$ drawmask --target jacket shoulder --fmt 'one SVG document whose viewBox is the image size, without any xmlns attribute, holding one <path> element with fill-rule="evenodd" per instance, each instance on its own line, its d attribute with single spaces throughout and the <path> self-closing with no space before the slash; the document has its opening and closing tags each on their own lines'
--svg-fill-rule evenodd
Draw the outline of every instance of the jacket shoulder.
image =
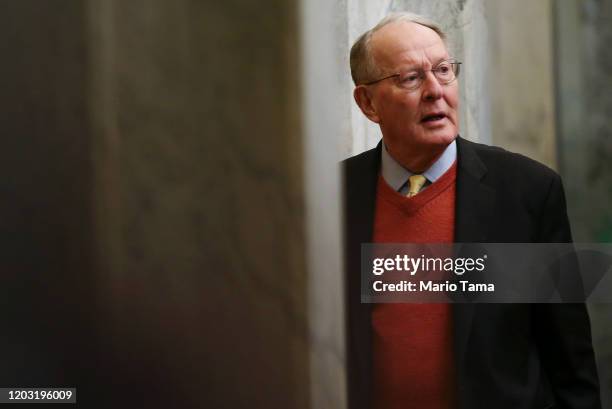
<svg viewBox="0 0 612 409">
<path fill-rule="evenodd" d="M 539 181 L 549 181 L 553 179 L 559 178 L 558 173 L 549 167 L 539 162 L 521 154 L 509 151 L 503 148 L 464 140 L 463 142 L 473 150 L 482 161 L 489 171 L 496 173 L 501 173 L 507 175 L 512 178 L 525 179 L 532 182 Z"/>
<path fill-rule="evenodd" d="M 375 147 L 358 154 L 350 157 L 341 161 L 342 168 L 352 168 L 362 166 L 367 163 L 371 162 L 376 158 L 378 147 Z"/>
<path fill-rule="evenodd" d="M 376 147 L 342 161 L 341 166 L 345 183 L 349 184 L 365 178 L 369 178 L 377 175 L 380 167 L 380 156 L 381 142 Z"/>
</svg>

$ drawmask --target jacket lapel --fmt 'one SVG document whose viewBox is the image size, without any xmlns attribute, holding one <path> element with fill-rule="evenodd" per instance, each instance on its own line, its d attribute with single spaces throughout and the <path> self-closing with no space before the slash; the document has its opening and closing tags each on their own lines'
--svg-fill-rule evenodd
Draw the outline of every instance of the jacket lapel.
<svg viewBox="0 0 612 409">
<path fill-rule="evenodd" d="M 477 243 L 486 242 L 489 236 L 489 228 L 494 215 L 493 211 L 495 199 L 495 189 L 486 185 L 482 181 L 488 170 L 475 151 L 472 143 L 458 136 L 457 140 L 458 162 L 456 189 L 455 232 L 455 242 L 460 243 L 472 242 Z"/>
<path fill-rule="evenodd" d="M 490 227 L 494 218 L 495 189 L 482 183 L 487 172 L 487 168 L 477 155 L 472 143 L 458 136 L 457 141 L 457 158 L 458 162 L 456 186 L 455 225 L 455 243 L 482 243 L 488 240 Z M 472 324 L 474 312 L 474 304 L 468 303 L 457 303 L 452 305 L 455 329 L 454 338 L 454 351 L 459 375 L 464 364 L 466 356 L 466 349 Z"/>
</svg>

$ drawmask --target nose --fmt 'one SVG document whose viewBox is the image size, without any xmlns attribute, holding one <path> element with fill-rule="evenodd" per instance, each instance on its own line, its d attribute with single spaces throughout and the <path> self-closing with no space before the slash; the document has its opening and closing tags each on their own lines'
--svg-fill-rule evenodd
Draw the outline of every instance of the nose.
<svg viewBox="0 0 612 409">
<path fill-rule="evenodd" d="M 423 99 L 429 101 L 433 101 L 441 98 L 443 94 L 443 89 L 441 85 L 435 76 L 433 72 L 427 71 L 425 75 L 422 86 L 423 90 Z"/>
</svg>

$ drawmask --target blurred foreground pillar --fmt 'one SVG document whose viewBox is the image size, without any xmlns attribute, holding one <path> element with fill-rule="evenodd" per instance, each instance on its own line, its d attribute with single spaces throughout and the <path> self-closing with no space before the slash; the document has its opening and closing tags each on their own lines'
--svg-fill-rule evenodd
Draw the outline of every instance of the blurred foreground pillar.
<svg viewBox="0 0 612 409">
<path fill-rule="evenodd" d="M 328 20 L 318 25 L 314 4 L 275 0 L 271 3 L 140 0 L 130 1 L 90 0 L 91 72 L 90 107 L 93 135 L 95 250 L 98 286 L 97 301 L 108 315 L 97 325 L 110 351 L 106 370 L 120 381 L 112 400 L 122 399 L 134 407 L 155 407 L 260 408 L 341 408 L 344 400 L 344 369 L 338 173 L 335 146 L 337 119 L 323 91 L 334 97 L 333 58 L 334 31 Z M 316 42 L 322 33 L 327 42 Z"/>
</svg>

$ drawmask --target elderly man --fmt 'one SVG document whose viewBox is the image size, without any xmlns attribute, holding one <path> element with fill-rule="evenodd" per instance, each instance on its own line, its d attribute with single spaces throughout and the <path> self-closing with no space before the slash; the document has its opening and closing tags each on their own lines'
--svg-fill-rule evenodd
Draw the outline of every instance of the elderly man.
<svg viewBox="0 0 612 409">
<path fill-rule="evenodd" d="M 383 138 L 376 148 L 344 161 L 348 308 L 349 396 L 350 408 L 479 408 L 494 409 L 513 408 L 600 408 L 599 388 L 587 313 L 584 304 L 361 304 L 360 299 L 360 243 L 411 242 L 494 242 L 572 242 L 561 179 L 555 172 L 525 157 L 496 148 L 474 143 L 458 137 L 458 76 L 461 64 L 448 52 L 444 34 L 436 24 L 412 13 L 390 15 L 358 39 L 351 51 L 351 72 L 355 84 L 354 97 L 364 115 L 380 126 Z"/>
</svg>

